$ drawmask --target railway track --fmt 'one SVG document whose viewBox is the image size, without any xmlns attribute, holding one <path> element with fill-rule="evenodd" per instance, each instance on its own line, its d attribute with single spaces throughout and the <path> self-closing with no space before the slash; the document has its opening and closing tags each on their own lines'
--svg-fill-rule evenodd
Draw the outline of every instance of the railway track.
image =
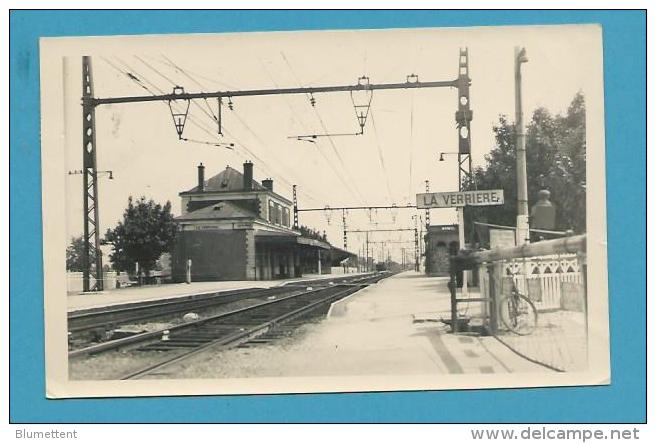
<svg viewBox="0 0 656 443">
<path fill-rule="evenodd" d="M 333 283 L 355 282 L 367 277 L 358 276 L 335 279 L 321 279 L 310 281 L 292 282 L 283 286 L 268 288 L 250 288 L 192 295 L 162 300 L 156 300 L 139 302 L 122 305 L 80 310 L 68 313 L 68 333 L 79 335 L 90 331 L 104 331 L 122 325 L 187 312 L 230 303 L 247 299 L 273 297 L 292 292 L 299 286 L 322 285 Z"/>
<path fill-rule="evenodd" d="M 390 275 L 386 273 L 348 279 L 347 282 L 334 283 L 314 289 L 306 288 L 307 282 L 301 287 L 287 286 L 292 292 L 256 305 L 237 309 L 198 320 L 169 327 L 168 329 L 146 332 L 68 352 L 70 358 L 78 358 L 120 349 L 127 351 L 159 356 L 158 361 L 123 375 L 121 379 L 131 379 L 154 375 L 171 365 L 212 348 L 217 349 L 225 349 L 256 340 L 265 334 L 269 336 L 282 326 L 299 321 L 324 307 Z"/>
</svg>

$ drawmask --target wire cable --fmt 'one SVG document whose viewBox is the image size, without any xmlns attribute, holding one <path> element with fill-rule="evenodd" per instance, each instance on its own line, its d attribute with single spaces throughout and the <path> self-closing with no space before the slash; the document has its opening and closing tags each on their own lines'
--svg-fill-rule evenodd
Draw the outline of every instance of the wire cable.
<svg viewBox="0 0 656 443">
<path fill-rule="evenodd" d="M 340 163 L 343 170 L 347 177 L 354 185 L 353 187 L 348 186 L 348 184 L 344 183 L 351 191 L 358 200 L 360 200 L 360 203 L 365 204 L 365 201 L 357 188 L 353 179 L 350 174 L 346 165 L 337 148 L 333 139 L 329 136 L 329 132 L 316 106 L 312 108 L 318 119 L 325 134 L 328 134 L 327 138 L 332 148 L 332 149 Z M 296 82 L 298 84 L 302 87 L 304 86 L 295 73 L 295 72 L 289 61 L 282 50 L 280 53 Z"/>
<path fill-rule="evenodd" d="M 391 204 L 394 200 L 392 194 L 388 175 L 384 160 L 384 156 L 382 150 L 379 139 L 373 111 L 371 111 L 370 114 L 371 118 L 372 126 L 374 130 L 374 137 L 378 155 L 380 163 L 385 180 L 389 201 Z"/>
<path fill-rule="evenodd" d="M 223 130 L 227 135 L 236 142 L 237 146 L 245 151 L 262 165 L 261 169 L 267 173 L 267 175 L 275 176 L 283 182 L 287 183 L 290 187 L 294 185 L 283 176 L 279 174 L 268 173 L 274 170 L 266 171 L 270 168 L 265 166 L 267 163 L 227 130 Z M 197 108 L 212 120 L 214 120 L 213 115 L 209 113 L 199 104 L 194 101 L 192 101 Z M 191 80 L 195 82 L 201 89 L 206 89 L 202 84 L 189 75 L 186 76 Z M 301 189 L 299 191 L 306 195 L 311 200 L 318 202 L 312 195 Z M 161 77 L 169 81 L 173 85 L 177 84 L 173 80 L 160 73 Z M 213 133 L 204 128 L 200 128 L 217 139 L 217 134 Z M 173 64 L 173 67 L 182 73 L 185 71 L 177 65 Z M 203 142 L 203 144 L 216 145 L 216 143 L 208 142 Z M 156 69 L 152 68 L 152 65 L 144 63 L 152 69 L 156 71 Z M 169 58 L 170 63 L 173 63 L 170 59 Z"/>
</svg>

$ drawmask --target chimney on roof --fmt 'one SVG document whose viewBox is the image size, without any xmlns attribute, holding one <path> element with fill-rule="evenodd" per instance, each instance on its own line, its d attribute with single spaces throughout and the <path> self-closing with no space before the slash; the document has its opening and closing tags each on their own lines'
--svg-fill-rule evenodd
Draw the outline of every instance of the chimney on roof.
<svg viewBox="0 0 656 443">
<path fill-rule="evenodd" d="M 204 190 L 204 172 L 205 168 L 203 164 L 201 162 L 198 166 L 198 192 L 203 192 Z"/>
<path fill-rule="evenodd" d="M 247 160 L 243 165 L 243 186 L 244 190 L 248 191 L 252 190 L 253 172 L 253 163 Z"/>
<path fill-rule="evenodd" d="M 270 191 L 273 191 L 273 180 L 270 178 L 266 178 L 268 179 L 262 180 L 262 183 L 263 187 L 264 187 Z"/>
</svg>

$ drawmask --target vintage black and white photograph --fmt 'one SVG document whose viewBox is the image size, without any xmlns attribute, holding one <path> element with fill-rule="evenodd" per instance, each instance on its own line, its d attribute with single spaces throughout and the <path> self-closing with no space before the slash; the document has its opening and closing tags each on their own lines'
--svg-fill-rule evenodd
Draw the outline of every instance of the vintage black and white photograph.
<svg viewBox="0 0 656 443">
<path fill-rule="evenodd" d="M 377 391 L 587 385 L 610 383 L 606 247 L 602 51 L 601 27 L 590 25 L 447 28 L 54 38 L 41 38 L 42 155 L 47 381 L 48 397 Z"/>
</svg>

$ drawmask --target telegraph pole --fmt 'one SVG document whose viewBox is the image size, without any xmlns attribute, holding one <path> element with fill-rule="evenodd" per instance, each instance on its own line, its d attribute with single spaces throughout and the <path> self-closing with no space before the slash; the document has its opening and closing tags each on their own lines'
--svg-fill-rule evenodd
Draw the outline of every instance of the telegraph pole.
<svg viewBox="0 0 656 443">
<path fill-rule="evenodd" d="M 369 270 L 369 233 L 367 230 L 366 235 L 366 250 L 365 261 L 366 271 L 364 272 L 368 272 Z"/>
<path fill-rule="evenodd" d="M 430 209 L 428 208 L 426 208 L 425 213 L 425 222 L 427 230 L 430 225 Z M 428 178 L 426 181 L 425 179 L 425 187 L 427 195 L 429 192 L 430 194 L 430 186 Z"/>
<path fill-rule="evenodd" d="M 430 273 L 430 264 L 429 255 L 430 253 L 429 248 L 429 244 L 427 241 L 424 248 L 425 254 L 425 258 L 424 262 L 426 275 Z M 429 229 L 430 225 L 430 210 L 428 207 L 425 211 L 425 218 L 426 236 L 428 236 Z M 426 189 L 426 193 L 430 193 L 430 187 L 429 180 L 425 180 Z"/>
<path fill-rule="evenodd" d="M 346 216 L 346 209 L 342 209 L 342 214 L 343 234 L 343 242 L 344 250 L 347 250 L 347 235 Z"/>
<path fill-rule="evenodd" d="M 299 229 L 298 220 L 298 209 L 297 192 L 296 185 L 292 185 L 293 197 L 293 227 L 296 231 L 297 230 Z"/>
<path fill-rule="evenodd" d="M 516 141 L 517 186 L 517 200 L 518 206 L 517 221 L 516 242 L 518 246 L 528 243 L 529 232 L 527 182 L 525 138 L 522 108 L 521 79 L 521 64 L 528 62 L 525 48 L 516 47 L 514 59 L 515 63 L 515 107 L 516 117 L 515 121 Z"/>
<path fill-rule="evenodd" d="M 417 224 L 417 219 L 415 216 L 414 241 L 415 239 L 415 271 L 419 272 L 419 238 Z"/>
</svg>

